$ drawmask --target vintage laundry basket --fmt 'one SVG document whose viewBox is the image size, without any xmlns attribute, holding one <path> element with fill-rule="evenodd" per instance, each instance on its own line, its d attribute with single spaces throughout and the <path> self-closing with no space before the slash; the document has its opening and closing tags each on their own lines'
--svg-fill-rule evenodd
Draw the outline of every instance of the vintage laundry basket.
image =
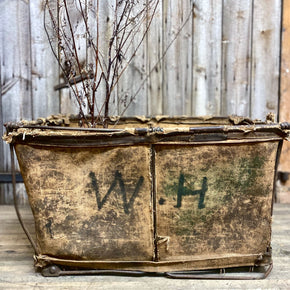
<svg viewBox="0 0 290 290">
<path fill-rule="evenodd" d="M 7 132 L 4 138 L 15 149 L 33 213 L 36 227 L 35 262 L 37 267 L 43 268 L 43 274 L 49 276 L 78 273 L 126 273 L 139 274 L 151 272 L 165 273 L 172 277 L 194 278 L 200 270 L 223 269 L 239 267 L 258 267 L 263 273 L 271 270 L 271 221 L 274 187 L 278 159 L 283 139 L 288 135 L 289 123 L 255 122 L 241 118 L 166 118 L 128 118 L 112 119 L 109 128 L 78 128 L 73 119 L 52 117 L 31 122 L 6 124 Z M 213 278 L 220 275 L 211 272 Z"/>
</svg>

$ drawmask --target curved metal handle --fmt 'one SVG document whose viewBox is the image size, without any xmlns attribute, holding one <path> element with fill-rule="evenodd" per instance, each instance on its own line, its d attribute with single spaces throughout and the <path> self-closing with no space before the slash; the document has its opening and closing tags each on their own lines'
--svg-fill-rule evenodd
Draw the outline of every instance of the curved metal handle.
<svg viewBox="0 0 290 290">
<path fill-rule="evenodd" d="M 14 148 L 13 144 L 10 144 L 11 165 L 12 175 L 13 196 L 14 203 L 14 207 L 19 221 L 22 228 L 31 244 L 36 254 L 39 254 L 38 248 L 37 248 L 36 244 L 31 235 L 24 224 L 23 220 L 19 211 L 18 204 L 17 204 L 16 185 L 16 176 L 15 165 L 14 152 Z"/>
</svg>

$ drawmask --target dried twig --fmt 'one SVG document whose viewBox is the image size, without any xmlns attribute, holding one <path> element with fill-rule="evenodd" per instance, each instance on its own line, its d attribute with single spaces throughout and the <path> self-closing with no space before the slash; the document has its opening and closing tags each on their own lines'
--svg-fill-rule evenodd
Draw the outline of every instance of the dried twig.
<svg viewBox="0 0 290 290">
<path fill-rule="evenodd" d="M 45 21 L 45 28 L 49 41 L 51 47 L 61 69 L 66 85 L 70 88 L 78 103 L 80 116 L 88 127 L 94 127 L 97 122 L 102 122 L 104 127 L 107 127 L 110 103 L 113 91 L 123 73 L 124 73 L 132 61 L 145 38 L 156 11 L 159 0 L 116 0 L 113 8 L 115 17 L 112 24 L 113 29 L 107 43 L 100 43 L 100 0 L 95 0 L 94 4 L 88 0 L 84 1 L 80 0 L 58 0 L 57 5 L 58 14 L 56 16 L 50 4 L 50 0 L 46 0 L 45 7 L 48 13 L 49 24 L 52 29 L 52 33 L 49 33 L 47 19 Z M 80 25 L 84 25 L 84 30 L 81 34 L 86 37 L 87 41 L 86 54 L 90 49 L 93 53 L 94 62 L 89 63 L 87 58 L 85 64 L 81 61 L 77 46 L 78 35 L 76 35 L 76 30 Z M 105 87 L 105 97 L 103 103 L 97 105 L 97 92 L 101 89 L 101 85 Z M 88 19 L 90 12 L 93 12 L 96 23 L 96 35 L 94 35 Z M 128 57 L 128 51 L 136 42 L 136 36 L 145 25 L 145 29 L 142 32 L 140 40 L 135 47 L 132 53 Z M 77 15 L 78 23 L 72 21 L 72 14 Z M 104 56 L 100 51 L 100 47 L 104 48 L 107 47 Z M 85 107 L 89 116 L 89 119 L 85 117 Z M 58 52 L 53 47 L 57 42 Z M 138 3 L 141 8 L 136 9 Z"/>
<path fill-rule="evenodd" d="M 107 127 L 112 96 L 118 83 L 132 62 L 145 39 L 148 33 L 159 4 L 160 0 L 115 0 L 114 4 L 110 5 L 113 1 L 100 2 L 100 0 L 58 0 L 56 4 L 57 12 L 53 11 L 51 4 L 53 0 L 45 0 L 45 30 L 52 50 L 62 72 L 65 83 L 60 85 L 69 87 L 77 102 L 80 117 L 82 121 L 82 126 L 93 127 L 100 123 Z M 127 101 L 127 96 L 118 96 L 117 102 L 126 104 L 121 116 L 135 98 L 156 67 L 163 59 L 169 48 L 176 39 L 191 16 L 192 11 L 176 34 L 174 38 L 164 51 L 161 57 L 146 76 L 133 96 Z M 107 2 L 108 8 L 112 9 L 113 19 L 108 19 L 107 24 L 112 26 L 111 32 L 107 31 L 107 40 L 101 33 L 102 22 L 100 17 L 107 17 L 102 14 L 100 5 Z M 80 38 L 86 39 L 86 59 L 82 59 L 77 46 Z M 104 96 L 103 102 L 97 99 L 101 91 Z M 78 28 L 84 29 L 77 35 Z M 87 57 L 91 55 L 92 61 Z M 90 21 L 96 21 L 93 25 Z"/>
</svg>

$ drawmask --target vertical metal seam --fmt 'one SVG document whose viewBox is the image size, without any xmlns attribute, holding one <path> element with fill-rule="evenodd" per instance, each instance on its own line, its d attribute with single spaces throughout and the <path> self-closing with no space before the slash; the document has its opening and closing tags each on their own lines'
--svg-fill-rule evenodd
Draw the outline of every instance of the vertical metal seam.
<svg viewBox="0 0 290 290">
<path fill-rule="evenodd" d="M 159 260 L 158 257 L 157 238 L 157 222 L 156 203 L 156 176 L 155 165 L 156 167 L 155 160 L 155 146 L 152 144 L 150 147 L 150 163 L 151 183 L 151 194 L 153 210 L 152 219 L 153 217 L 153 238 L 154 254 L 153 261 L 157 262 Z"/>
</svg>

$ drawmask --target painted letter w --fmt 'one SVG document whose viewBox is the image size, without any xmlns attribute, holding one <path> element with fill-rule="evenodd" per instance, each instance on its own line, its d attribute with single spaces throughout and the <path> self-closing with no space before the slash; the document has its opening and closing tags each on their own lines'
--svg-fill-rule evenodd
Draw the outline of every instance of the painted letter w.
<svg viewBox="0 0 290 290">
<path fill-rule="evenodd" d="M 118 184 L 119 184 L 120 190 L 120 195 L 122 196 L 124 212 L 129 215 L 129 210 L 131 209 L 140 189 L 142 184 L 143 184 L 144 178 L 145 177 L 141 176 L 140 177 L 137 183 L 134 191 L 129 200 L 128 202 L 127 199 L 127 194 L 125 189 L 125 185 L 121 174 L 118 170 L 117 172 L 116 170 L 114 179 L 108 191 L 102 199 L 99 192 L 99 189 L 97 179 L 95 173 L 91 172 L 90 173 L 89 175 L 91 179 L 91 185 L 93 188 L 95 192 L 98 209 L 101 210 L 104 205 L 107 201 L 110 195 Z"/>
</svg>

